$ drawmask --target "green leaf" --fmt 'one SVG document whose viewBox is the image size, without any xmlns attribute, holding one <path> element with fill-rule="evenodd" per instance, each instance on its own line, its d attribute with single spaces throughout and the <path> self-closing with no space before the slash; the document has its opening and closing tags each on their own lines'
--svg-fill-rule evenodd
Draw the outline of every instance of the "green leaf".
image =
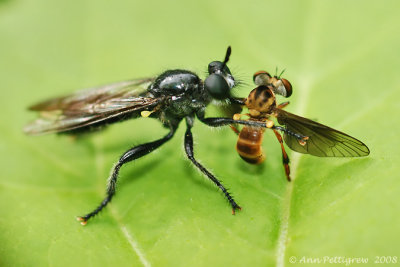
<svg viewBox="0 0 400 267">
<path fill-rule="evenodd" d="M 298 266 L 311 265 L 301 260 L 323 260 L 327 257 L 367 258 L 371 264 L 380 256 L 400 256 L 398 251 L 400 196 L 398 123 L 400 90 L 398 48 L 400 47 L 398 1 L 281 1 L 277 2 L 187 1 L 28 1 L 0 0 L 0 102 L 2 109 L 0 124 L 1 176 L 0 187 L 0 237 L 0 266 L 141 266 L 290 266 L 294 256 Z M 147 119 L 139 119 L 117 124 L 99 133 L 73 140 L 65 136 L 50 135 L 37 137 L 24 136 L 21 129 L 34 116 L 25 110 L 28 105 L 45 98 L 70 93 L 78 89 L 120 80 L 156 75 L 168 68 L 188 68 L 204 76 L 208 62 L 222 59 L 227 45 L 232 45 L 231 71 L 248 84 L 236 90 L 237 95 L 246 96 L 253 87 L 251 77 L 254 72 L 263 69 L 274 72 L 276 66 L 287 69 L 284 75 L 293 84 L 294 92 L 287 110 L 339 129 L 365 142 L 371 149 L 370 157 L 349 159 L 320 158 L 290 152 L 293 183 L 286 182 L 282 165 L 280 148 L 272 133 L 266 131 L 264 146 L 268 158 L 262 166 L 249 166 L 238 157 L 235 150 L 236 137 L 229 129 L 213 130 L 197 122 L 194 129 L 196 157 L 228 186 L 243 210 L 232 216 L 229 205 L 211 182 L 207 181 L 185 158 L 183 150 L 183 124 L 174 139 L 157 151 L 123 168 L 117 194 L 111 205 L 84 228 L 75 221 L 75 216 L 82 215 L 96 207 L 104 196 L 106 180 L 113 163 L 131 146 L 156 139 L 166 133 L 158 121 Z"/>
</svg>

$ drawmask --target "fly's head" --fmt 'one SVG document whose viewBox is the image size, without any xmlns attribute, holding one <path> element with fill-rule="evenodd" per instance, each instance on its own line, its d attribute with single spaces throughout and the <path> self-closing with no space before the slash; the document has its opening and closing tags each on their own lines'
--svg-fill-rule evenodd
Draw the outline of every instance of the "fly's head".
<svg viewBox="0 0 400 267">
<path fill-rule="evenodd" d="M 227 50 L 225 58 L 223 62 L 215 61 L 211 62 L 208 66 L 208 71 L 209 75 L 204 82 L 204 86 L 207 92 L 214 98 L 220 100 L 226 99 L 230 97 L 230 91 L 236 84 L 235 80 L 226 64 L 229 60 L 231 52 L 231 47 L 229 46 Z"/>
<path fill-rule="evenodd" d="M 281 95 L 285 97 L 290 97 L 292 93 L 292 87 L 291 83 L 287 80 L 281 77 L 284 71 L 283 70 L 279 76 L 276 75 L 272 77 L 268 72 L 264 71 L 257 71 L 253 76 L 253 80 L 256 85 L 261 86 L 266 86 L 271 87 L 274 93 L 277 94 Z"/>
</svg>

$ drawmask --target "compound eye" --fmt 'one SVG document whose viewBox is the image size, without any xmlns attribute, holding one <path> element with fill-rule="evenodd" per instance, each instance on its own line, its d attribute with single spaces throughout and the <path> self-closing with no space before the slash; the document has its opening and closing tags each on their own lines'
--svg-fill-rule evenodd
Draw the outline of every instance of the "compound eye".
<svg viewBox="0 0 400 267">
<path fill-rule="evenodd" d="M 230 88 L 226 80 L 220 75 L 215 74 L 211 74 L 211 75 L 207 77 L 204 83 L 204 85 L 206 89 L 213 98 L 220 100 L 224 99 L 229 97 L 230 93 Z"/>
<path fill-rule="evenodd" d="M 286 91 L 286 94 L 283 96 L 287 97 L 291 96 L 292 92 L 292 87 L 291 83 L 287 80 L 283 78 L 281 78 L 281 80 Z"/>
<path fill-rule="evenodd" d="M 253 80 L 255 84 L 259 86 L 261 85 L 268 86 L 266 85 L 270 84 L 271 75 L 268 72 L 264 71 L 257 71 L 253 76 Z"/>
</svg>

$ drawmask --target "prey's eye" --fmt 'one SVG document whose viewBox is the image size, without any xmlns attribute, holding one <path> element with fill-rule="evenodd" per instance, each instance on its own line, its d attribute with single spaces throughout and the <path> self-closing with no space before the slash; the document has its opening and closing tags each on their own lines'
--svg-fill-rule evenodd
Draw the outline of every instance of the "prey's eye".
<svg viewBox="0 0 400 267">
<path fill-rule="evenodd" d="M 264 71 L 257 71 L 253 76 L 253 80 L 255 84 L 259 86 L 261 85 L 268 86 L 266 85 L 270 84 L 271 75 L 268 72 Z"/>
<path fill-rule="evenodd" d="M 273 91 L 277 94 L 281 95 L 285 97 L 287 97 L 291 96 L 292 92 L 292 87 L 289 81 L 283 78 L 280 78 L 274 85 Z"/>
<path fill-rule="evenodd" d="M 206 78 L 204 84 L 204 86 L 209 93 L 213 98 L 221 100 L 229 97 L 230 89 L 230 87 L 227 82 L 221 75 L 216 74 L 212 74 Z"/>
<path fill-rule="evenodd" d="M 286 92 L 287 93 L 283 96 L 287 97 L 291 96 L 292 92 L 292 87 L 291 83 L 287 80 L 283 78 L 281 80 L 285 88 Z"/>
</svg>

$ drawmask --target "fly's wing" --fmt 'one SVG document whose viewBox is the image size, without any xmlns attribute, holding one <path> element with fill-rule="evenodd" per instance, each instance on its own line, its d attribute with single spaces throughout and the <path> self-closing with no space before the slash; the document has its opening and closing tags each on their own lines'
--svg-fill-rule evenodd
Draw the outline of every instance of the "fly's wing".
<svg viewBox="0 0 400 267">
<path fill-rule="evenodd" d="M 346 134 L 329 127 L 305 118 L 296 115 L 277 108 L 275 110 L 279 124 L 285 125 L 287 129 L 295 133 L 309 137 L 304 146 L 300 144 L 297 138 L 286 134 L 284 136 L 285 143 L 293 150 L 302 153 L 322 157 L 360 157 L 369 155 L 369 149 L 364 143 Z"/>
<path fill-rule="evenodd" d="M 111 119 L 125 114 L 138 113 L 144 110 L 151 110 L 160 103 L 161 99 L 140 96 L 147 88 L 154 78 L 143 79 L 119 82 L 95 88 L 83 90 L 71 95 L 48 100 L 29 107 L 30 110 L 39 112 L 39 118 L 26 126 L 23 130 L 28 134 L 39 134 L 70 131 L 86 127 L 100 122 L 104 122 Z"/>
</svg>

